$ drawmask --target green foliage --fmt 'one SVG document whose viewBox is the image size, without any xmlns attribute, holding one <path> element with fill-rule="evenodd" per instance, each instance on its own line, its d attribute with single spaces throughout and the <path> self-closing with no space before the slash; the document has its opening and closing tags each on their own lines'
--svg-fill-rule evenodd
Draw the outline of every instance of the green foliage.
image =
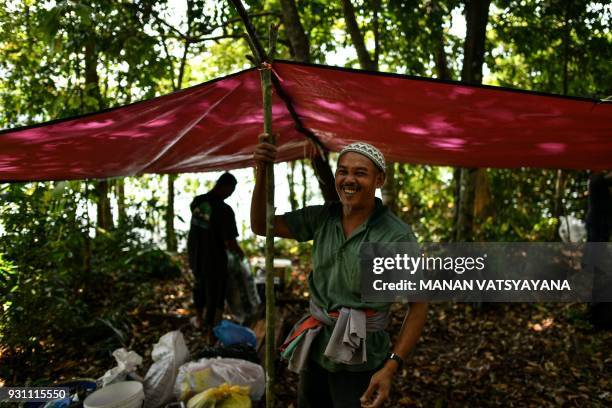
<svg viewBox="0 0 612 408">
<path fill-rule="evenodd" d="M 447 168 L 428 166 L 404 165 L 396 164 L 396 172 L 398 192 L 397 198 L 398 202 L 399 216 L 411 225 L 420 242 L 438 242 L 450 240 L 453 219 L 452 170 Z"/>
<path fill-rule="evenodd" d="M 612 72 L 608 63 L 612 58 L 612 35 L 609 29 L 611 14 L 609 2 L 583 0 L 565 1 L 530 1 L 504 0 L 496 2 L 497 12 L 492 14 L 491 19 L 492 30 L 488 32 L 488 38 L 490 53 L 486 62 L 493 72 L 495 82 L 501 85 L 578 96 L 606 97 L 612 94 Z"/>
<path fill-rule="evenodd" d="M 29 349 L 43 339 L 60 337 L 98 327 L 121 327 L 126 312 L 137 306 L 150 292 L 152 279 L 176 277 L 180 270 L 178 263 L 163 251 L 144 241 L 136 231 L 145 225 L 139 217 L 129 217 L 121 227 L 111 231 L 97 230 L 94 239 L 89 235 L 92 230 L 87 214 L 88 189 L 86 184 L 79 182 L 61 182 L 57 183 L 24 183 L 6 185 L 2 191 L 3 200 L 0 219 L 4 229 L 0 239 L 0 281 L 1 317 L 0 344 L 20 350 Z"/>
<path fill-rule="evenodd" d="M 495 206 L 491 214 L 484 219 L 478 219 L 476 235 L 483 241 L 550 241 L 556 237 L 557 220 L 552 215 L 552 208 L 554 208 L 556 171 L 532 169 L 518 169 L 514 170 L 492 169 L 488 171 L 491 192 L 491 199 Z M 587 173 L 578 171 L 569 172 L 565 189 L 561 192 L 562 198 L 563 215 L 572 215 L 579 219 L 585 219 L 586 213 Z"/>
<path fill-rule="evenodd" d="M 15 266 L 16 273 L 5 275 L 0 288 L 0 297 L 3 301 L 3 318 L 2 343 L 14 346 L 35 342 L 42 334 L 36 328 L 45 328 L 51 331 L 83 323 L 81 310 L 88 308 L 80 290 L 83 273 L 76 274 L 83 266 L 84 255 L 83 249 L 86 242 L 84 225 L 80 223 L 76 215 L 79 200 L 67 200 L 66 190 L 76 192 L 60 182 L 55 184 L 10 184 L 3 192 L 2 221 L 5 230 L 0 239 L 0 247 L 5 259 Z"/>
<path fill-rule="evenodd" d="M 142 278 L 161 279 L 167 279 L 178 278 L 181 274 L 181 266 L 177 259 L 172 258 L 168 253 L 158 248 L 154 248 L 150 249 L 146 249 L 137 253 L 133 258 L 128 257 L 124 263 L 133 265 L 133 276 L 138 276 Z"/>
</svg>

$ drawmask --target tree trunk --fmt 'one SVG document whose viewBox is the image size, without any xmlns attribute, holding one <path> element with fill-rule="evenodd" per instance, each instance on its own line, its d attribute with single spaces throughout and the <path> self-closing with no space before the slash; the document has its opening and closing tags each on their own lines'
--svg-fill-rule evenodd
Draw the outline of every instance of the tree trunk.
<svg viewBox="0 0 612 408">
<path fill-rule="evenodd" d="M 357 54 L 360 65 L 363 69 L 374 71 L 378 70 L 375 60 L 372 59 L 365 45 L 364 37 L 363 36 L 356 20 L 354 8 L 350 0 L 342 0 L 343 13 L 347 31 L 348 31 Z"/>
<path fill-rule="evenodd" d="M 306 207 L 307 205 L 307 200 L 308 190 L 306 174 L 306 165 L 305 160 L 301 160 L 302 181 L 302 188 L 303 186 L 302 195 L 302 207 Z"/>
<path fill-rule="evenodd" d="M 299 13 L 296 6 L 295 0 L 281 0 L 281 12 L 284 25 L 294 58 L 298 61 L 307 63 L 310 62 L 310 47 L 308 37 L 300 20 Z M 312 166 L 314 170 L 323 196 L 326 202 L 333 201 L 338 201 L 338 197 L 335 188 L 334 176 L 328 161 L 327 157 L 323 157 L 317 154 L 312 159 Z"/>
<path fill-rule="evenodd" d="M 85 49 L 85 102 L 83 108 L 87 112 L 103 109 L 104 105 L 99 85 L 99 77 L 97 71 L 98 57 L 95 40 L 93 38 L 86 42 Z M 113 222 L 109 195 L 109 184 L 107 180 L 103 180 L 98 182 L 96 186 L 97 206 L 97 226 L 105 230 L 113 229 Z"/>
<path fill-rule="evenodd" d="M 484 60 L 486 30 L 490 0 L 468 0 L 465 5 L 466 27 L 466 35 L 464 45 L 464 58 L 461 77 L 462 81 L 471 84 L 480 84 L 482 80 L 482 67 Z M 457 234 L 456 239 L 460 241 L 473 241 L 473 227 L 475 194 L 477 175 L 477 171 L 486 171 L 482 169 L 469 169 L 463 168 L 460 174 L 460 195 L 456 230 Z"/>
<path fill-rule="evenodd" d="M 479 170 L 472 168 L 461 169 L 460 184 L 461 193 L 460 196 L 457 223 L 457 235 L 456 240 L 468 242 L 473 240 L 473 230 L 474 208 L 475 191 L 477 172 Z"/>
<path fill-rule="evenodd" d="M 325 201 L 326 202 L 340 201 L 335 187 L 335 179 L 327 158 L 326 158 L 318 154 L 312 158 L 311 163 L 317 177 L 318 183 Z"/>
<path fill-rule="evenodd" d="M 563 214 L 563 199 L 567 175 L 562 169 L 558 169 L 556 174 L 555 181 L 555 192 L 552 215 L 556 222 L 555 227 L 552 233 L 552 240 L 555 241 L 560 240 L 560 236 L 558 230 L 561 224 L 561 217 Z M 562 84 L 562 94 L 567 96 L 569 78 L 568 71 L 569 54 L 570 36 L 569 15 L 567 3 L 564 12 L 564 22 L 563 45 L 563 61 Z"/>
<path fill-rule="evenodd" d="M 82 266 L 85 273 L 86 274 L 82 275 L 87 277 L 91 276 L 92 267 L 91 262 L 92 255 L 91 238 L 89 233 L 91 228 L 91 220 L 89 216 L 88 205 L 90 198 L 89 182 L 86 179 L 83 184 L 84 189 L 85 207 L 85 213 L 86 227 L 84 233 L 84 244 L 82 248 L 83 252 L 82 254 L 83 258 L 83 262 Z"/>
<path fill-rule="evenodd" d="M 385 205 L 394 213 L 396 213 L 397 208 L 397 199 L 396 201 L 397 193 L 396 189 L 395 164 L 392 162 L 387 162 L 386 167 L 385 182 L 381 190 L 382 200 Z"/>
<path fill-rule="evenodd" d="M 482 66 L 484 62 L 485 42 L 486 27 L 488 22 L 488 15 L 490 0 L 468 0 L 465 7 L 466 19 L 466 35 L 464 45 L 464 59 L 462 69 L 461 80 L 466 83 L 477 84 L 482 83 Z"/>
<path fill-rule="evenodd" d="M 167 174 L 167 205 L 165 217 L 165 238 L 167 251 L 172 252 L 177 252 L 177 239 L 174 225 L 175 215 L 174 199 L 175 197 L 175 181 L 177 176 L 173 174 Z M 174 88 L 174 91 L 181 89 L 184 77 L 188 54 L 190 46 L 190 41 L 185 40 L 183 52 L 176 84 L 173 84 Z M 191 20 L 188 20 L 188 25 L 187 34 L 189 37 L 191 30 Z M 192 7 L 190 2 L 188 2 L 188 7 Z M 192 15 L 189 12 L 188 15 Z"/>
<path fill-rule="evenodd" d="M 292 212 L 293 211 L 297 210 L 298 206 L 297 200 L 295 192 L 295 161 L 289 162 L 289 170 L 287 174 L 288 183 L 289 189 L 289 200 Z"/>
<path fill-rule="evenodd" d="M 109 196 L 109 184 L 108 180 L 101 180 L 96 183 L 97 206 L 97 226 L 102 229 L 107 230 L 111 230 L 113 227 L 112 211 L 111 210 Z"/>
<path fill-rule="evenodd" d="M 282 17 L 286 32 L 288 38 L 294 55 L 293 56 L 298 62 L 310 62 L 310 49 L 309 40 L 301 23 L 295 0 L 280 0 Z"/>
<path fill-rule="evenodd" d="M 374 13 L 373 18 L 373 24 L 374 46 L 375 46 L 374 51 L 374 56 L 373 61 L 374 65 L 378 70 L 379 62 L 380 51 L 379 20 L 379 14 L 381 6 L 381 0 L 373 0 L 373 9 Z"/>
<path fill-rule="evenodd" d="M 432 0 L 431 7 L 430 17 L 432 34 L 435 40 L 435 46 L 432 54 L 435 64 L 436 72 L 438 79 L 448 80 L 452 79 L 448 65 L 447 56 L 446 56 L 443 24 L 442 17 L 438 3 L 436 0 Z"/>
<path fill-rule="evenodd" d="M 118 225 L 121 226 L 125 225 L 126 218 L 125 195 L 125 179 L 121 178 L 116 181 L 115 188 L 117 200 L 118 216 Z"/>
<path fill-rule="evenodd" d="M 437 78 L 444 80 L 452 80 L 451 72 L 448 65 L 448 61 L 445 49 L 445 45 L 443 24 L 443 20 L 438 1 L 432 0 L 430 4 L 431 6 L 429 14 L 431 25 L 432 34 L 435 41 L 435 46 L 432 51 L 432 55 L 435 65 Z M 453 179 L 452 183 L 453 189 L 453 213 L 452 230 L 450 236 L 451 240 L 456 241 L 458 236 L 457 230 L 461 197 L 461 168 L 457 167 L 453 171 Z"/>
<path fill-rule="evenodd" d="M 553 206 L 553 217 L 556 221 L 555 228 L 552 233 L 552 241 L 557 241 L 560 239 L 560 235 L 558 233 L 558 228 L 561 224 L 561 218 L 564 214 L 563 207 L 563 201 L 565 189 L 567 178 L 567 172 L 560 169 L 556 172 L 555 188 L 555 192 Z"/>
<path fill-rule="evenodd" d="M 475 187 L 474 214 L 476 218 L 485 219 L 493 214 L 492 197 L 488 174 L 486 169 L 479 169 L 476 174 Z"/>
<path fill-rule="evenodd" d="M 461 205 L 460 206 L 461 190 L 461 177 L 462 169 L 459 167 L 455 167 L 453 171 L 453 200 L 454 204 L 453 211 L 453 222 L 452 227 L 451 238 L 454 242 L 458 240 L 458 234 L 457 230 L 459 223 L 459 212 Z"/>
<path fill-rule="evenodd" d="M 174 183 L 176 179 L 176 175 L 172 174 L 167 174 L 167 195 L 168 203 L 167 201 L 166 220 L 166 249 L 170 252 L 177 252 L 177 242 L 176 235 L 174 227 L 174 223 L 175 213 L 174 204 L 175 188 Z"/>
</svg>

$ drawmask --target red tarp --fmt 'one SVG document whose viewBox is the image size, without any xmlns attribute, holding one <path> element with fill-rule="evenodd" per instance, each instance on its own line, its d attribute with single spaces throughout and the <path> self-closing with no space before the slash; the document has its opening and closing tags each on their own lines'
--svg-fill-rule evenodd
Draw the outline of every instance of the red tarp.
<svg viewBox="0 0 612 408">
<path fill-rule="evenodd" d="M 570 98 L 395 75 L 285 62 L 274 62 L 273 70 L 306 128 L 312 130 L 326 147 L 335 152 L 352 141 L 366 141 L 380 148 L 389 160 L 401 162 L 474 167 L 525 167 L 612 170 L 612 104 L 581 98 Z M 2 131 L 0 135 L 0 180 L 49 180 L 122 176 L 146 173 L 175 173 L 237 168 L 252 165 L 250 157 L 262 127 L 261 91 L 258 71 L 251 69 L 165 96 L 98 113 L 20 129 Z M 305 137 L 295 130 L 294 124 L 283 102 L 275 96 L 273 110 L 274 130 L 279 133 L 279 162 L 304 157 L 307 145 Z"/>
</svg>

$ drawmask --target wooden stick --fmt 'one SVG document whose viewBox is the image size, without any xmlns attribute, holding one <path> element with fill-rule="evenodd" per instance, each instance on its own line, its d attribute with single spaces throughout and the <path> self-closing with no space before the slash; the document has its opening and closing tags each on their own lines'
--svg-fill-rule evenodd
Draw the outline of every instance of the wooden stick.
<svg viewBox="0 0 612 408">
<path fill-rule="evenodd" d="M 274 199 L 274 163 L 266 163 L 264 168 L 266 188 L 266 231 L 265 264 L 266 271 L 265 282 L 266 311 L 265 360 L 266 383 L 265 387 L 266 397 L 266 408 L 273 408 L 274 404 L 275 336 L 275 319 L 274 266 L 274 218 L 275 214 Z M 270 58 L 274 56 L 278 30 L 275 26 L 270 26 L 269 43 L 269 54 L 267 54 L 257 37 L 256 33 L 240 0 L 231 0 L 238 13 L 244 22 L 247 32 L 246 40 L 253 53 L 260 73 L 263 103 L 265 141 L 272 144 L 276 143 L 272 128 L 272 88 Z"/>
<path fill-rule="evenodd" d="M 265 284 L 266 306 L 266 341 L 265 358 L 266 380 L 266 408 L 274 407 L 274 390 L 275 344 L 275 322 L 276 316 L 274 285 L 274 219 L 275 215 L 274 198 L 274 163 L 266 163 L 265 167 L 266 197 L 266 243 L 265 250 L 266 280 Z M 271 66 L 260 70 L 263 98 L 264 120 L 264 131 L 268 143 L 275 144 L 276 140 L 272 128 L 272 99 Z M 270 30 L 270 44 L 272 49 L 276 41 L 276 30 Z"/>
</svg>

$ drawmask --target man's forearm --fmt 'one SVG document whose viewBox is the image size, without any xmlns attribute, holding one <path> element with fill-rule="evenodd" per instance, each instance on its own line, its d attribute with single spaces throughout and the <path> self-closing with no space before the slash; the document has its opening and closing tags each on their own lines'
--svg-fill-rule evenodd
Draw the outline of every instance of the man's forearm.
<svg viewBox="0 0 612 408">
<path fill-rule="evenodd" d="M 410 351 L 414 348 L 420 337 L 426 320 L 427 312 L 427 303 L 413 303 L 408 314 L 406 315 L 396 343 L 393 348 L 393 352 L 403 359 L 405 359 Z M 397 363 L 393 361 L 389 361 L 385 364 L 397 368 Z"/>
</svg>

